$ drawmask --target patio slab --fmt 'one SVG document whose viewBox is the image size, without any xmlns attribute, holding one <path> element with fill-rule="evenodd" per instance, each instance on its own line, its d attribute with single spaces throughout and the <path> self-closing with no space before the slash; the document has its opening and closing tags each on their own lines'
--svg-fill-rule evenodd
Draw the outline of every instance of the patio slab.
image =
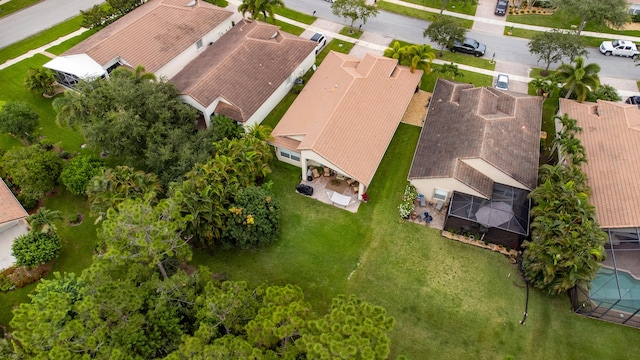
<svg viewBox="0 0 640 360">
<path fill-rule="evenodd" d="M 326 176 L 321 176 L 311 181 L 304 180 L 300 183 L 310 186 L 314 189 L 314 194 L 310 197 L 326 204 L 332 205 L 338 208 L 349 211 L 356 214 L 361 202 L 358 198 L 357 195 L 350 186 L 347 186 L 341 194 L 351 198 L 351 203 L 346 206 L 335 204 L 330 200 L 334 190 L 327 188 L 327 186 L 335 176 L 325 177 Z"/>
</svg>

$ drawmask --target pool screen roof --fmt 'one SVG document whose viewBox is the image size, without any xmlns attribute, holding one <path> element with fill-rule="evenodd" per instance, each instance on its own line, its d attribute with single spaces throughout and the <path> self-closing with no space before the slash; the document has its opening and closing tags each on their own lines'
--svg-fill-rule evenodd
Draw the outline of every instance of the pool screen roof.
<svg viewBox="0 0 640 360">
<path fill-rule="evenodd" d="M 508 186 L 503 184 L 495 183 L 493 189 L 492 198 L 489 200 L 471 195 L 458 192 L 454 192 L 450 205 L 449 216 L 453 216 L 478 223 L 488 228 L 496 228 L 526 236 L 529 229 L 529 219 L 530 201 L 528 198 L 529 191 Z"/>
</svg>

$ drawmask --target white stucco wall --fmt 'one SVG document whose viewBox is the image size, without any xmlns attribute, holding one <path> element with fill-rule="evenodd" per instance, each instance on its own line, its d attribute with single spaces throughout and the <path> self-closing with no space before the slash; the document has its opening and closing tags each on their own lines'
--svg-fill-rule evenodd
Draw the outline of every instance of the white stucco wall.
<svg viewBox="0 0 640 360">
<path fill-rule="evenodd" d="M 482 159 L 465 159 L 461 161 L 463 161 L 470 166 L 477 170 L 481 173 L 490 178 L 495 182 L 526 190 L 532 190 L 523 184 L 517 181 L 508 175 L 498 169 L 494 166 L 488 163 Z"/>
<path fill-rule="evenodd" d="M 202 48 L 198 49 L 195 42 L 189 46 L 186 50 L 166 64 L 157 71 L 155 73 L 158 78 L 163 77 L 170 79 L 180 72 L 183 68 L 210 45 L 208 44 L 216 41 L 223 35 L 232 28 L 232 20 L 230 16 L 223 22 L 208 33 L 202 37 L 203 44 Z"/>
<path fill-rule="evenodd" d="M 433 196 L 436 188 L 450 192 L 449 193 L 446 202 L 448 201 L 453 194 L 453 191 L 457 191 L 463 193 L 485 198 L 483 195 L 456 179 L 452 178 L 438 178 L 434 179 L 414 179 L 409 182 L 414 186 L 415 186 L 419 194 L 423 194 L 427 200 L 433 202 L 438 201 Z"/>
<path fill-rule="evenodd" d="M 298 167 L 302 167 L 301 166 L 302 157 L 300 153 L 301 161 L 297 161 L 281 156 L 280 149 L 279 147 L 275 147 L 276 158 L 281 161 Z M 304 175 L 305 179 L 306 177 L 306 172 Z M 288 149 L 287 149 L 285 150 L 292 151 Z"/>
</svg>

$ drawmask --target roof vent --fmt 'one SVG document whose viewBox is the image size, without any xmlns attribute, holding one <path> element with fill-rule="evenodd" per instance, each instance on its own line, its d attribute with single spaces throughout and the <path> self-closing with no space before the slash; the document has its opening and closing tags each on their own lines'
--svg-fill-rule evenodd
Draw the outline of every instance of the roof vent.
<svg viewBox="0 0 640 360">
<path fill-rule="evenodd" d="M 192 7 L 196 5 L 197 4 L 197 0 L 193 0 L 191 1 L 184 6 L 188 7 Z"/>
</svg>

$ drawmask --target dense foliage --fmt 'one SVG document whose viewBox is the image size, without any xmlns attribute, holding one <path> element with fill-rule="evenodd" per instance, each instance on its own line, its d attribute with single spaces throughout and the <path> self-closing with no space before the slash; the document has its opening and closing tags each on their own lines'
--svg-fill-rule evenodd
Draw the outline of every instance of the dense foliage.
<svg viewBox="0 0 640 360">
<path fill-rule="evenodd" d="M 278 202 L 273 197 L 271 193 L 263 187 L 249 186 L 239 191 L 235 197 L 235 202 L 229 210 L 230 216 L 227 220 L 223 238 L 224 244 L 228 246 L 238 246 L 242 248 L 246 248 L 269 244 L 275 242 L 279 236 L 279 218 L 280 214 Z"/>
<path fill-rule="evenodd" d="M 93 6 L 91 9 L 84 11 L 80 10 L 83 17 L 82 26 L 88 28 L 99 28 L 108 25 L 144 3 L 147 0 L 106 0 L 106 5 L 101 4 Z"/>
<path fill-rule="evenodd" d="M 597 63 L 586 64 L 582 56 L 575 59 L 574 64 L 562 63 L 557 69 L 554 75 L 556 82 L 563 84 L 563 88 L 568 90 L 564 98 L 570 98 L 574 94 L 578 102 L 584 102 L 587 96 L 590 91 L 594 91 L 601 85 L 598 73 L 600 72 L 601 68 Z"/>
<path fill-rule="evenodd" d="M 26 89 L 35 95 L 43 95 L 50 96 L 54 95 L 56 78 L 52 70 L 42 67 L 32 68 L 28 70 L 27 75 L 24 82 Z"/>
<path fill-rule="evenodd" d="M 545 64 L 544 72 L 547 73 L 551 64 L 561 61 L 566 58 L 571 61 L 578 57 L 587 55 L 585 40 L 581 37 L 573 33 L 569 33 L 556 29 L 552 29 L 551 31 L 539 32 L 532 36 L 528 44 L 529 52 L 533 55 L 537 56 L 537 61 Z"/>
<path fill-rule="evenodd" d="M 65 166 L 61 173 L 61 179 L 67 190 L 76 195 L 83 195 L 85 194 L 90 180 L 96 175 L 97 175 L 104 166 L 104 162 L 95 156 L 89 155 L 81 155 L 70 160 Z"/>
<path fill-rule="evenodd" d="M 45 194 L 53 190 L 56 184 L 62 169 L 62 163 L 59 157 L 55 152 L 45 150 L 39 145 L 33 145 L 28 147 L 18 147 L 10 149 L 4 154 L 0 160 L 0 166 L 5 174 L 9 177 L 11 182 L 20 188 L 21 196 L 32 199 L 39 199 L 45 196 Z"/>
<path fill-rule="evenodd" d="M 60 212 L 49 210 L 45 208 L 40 208 L 37 213 L 30 215 L 27 219 L 30 226 L 30 231 L 26 234 L 20 236 L 15 239 L 12 245 L 12 254 L 16 259 L 17 266 L 27 266 L 29 267 L 44 264 L 58 256 L 61 246 L 61 238 L 56 232 L 56 228 L 52 221 L 61 219 Z"/>
<path fill-rule="evenodd" d="M 29 137 L 38 126 L 39 122 L 39 115 L 34 111 L 30 107 L 26 102 L 10 102 L 5 104 L 0 111 L 0 132 L 8 133 L 16 137 L 25 138 Z"/>
<path fill-rule="evenodd" d="M 334 0 L 331 4 L 331 8 L 333 15 L 338 16 L 351 21 L 350 26 L 352 29 L 356 20 L 361 20 L 363 24 L 366 24 L 367 20 L 372 17 L 376 17 L 380 10 L 374 4 L 369 4 L 364 0 Z"/>
<path fill-rule="evenodd" d="M 436 56 L 434 49 L 432 49 L 430 45 L 410 45 L 400 46 L 399 42 L 395 41 L 391 46 L 385 50 L 384 55 L 386 57 L 397 59 L 399 64 L 404 66 L 408 66 L 411 72 L 414 72 L 416 68 L 422 70 L 428 74 L 431 72 L 431 64 Z"/>
<path fill-rule="evenodd" d="M 575 136 L 581 129 L 576 125 L 576 121 L 565 116 L 557 118 L 563 124 L 563 129 L 558 135 L 556 145 L 561 156 L 559 165 L 543 165 L 540 170 L 540 184 L 530 195 L 535 204 L 532 210 L 531 241 L 524 241 L 523 267 L 526 277 L 534 287 L 552 294 L 559 294 L 578 286 L 588 289 L 590 281 L 594 279 L 604 257 L 604 246 L 607 236 L 599 227 L 596 221 L 594 208 L 589 201 L 590 192 L 584 174 L 581 170 L 581 164 L 586 162 L 584 148 Z"/>
<path fill-rule="evenodd" d="M 205 161 L 213 154 L 211 144 L 216 138 L 213 128 L 197 131 L 195 127 L 196 110 L 179 100 L 176 88 L 172 84 L 162 80 L 156 80 L 153 74 L 145 73 L 144 68 L 139 67 L 134 71 L 120 68 L 113 71 L 109 79 L 97 79 L 87 82 L 80 82 L 76 87 L 77 92 L 66 92 L 64 96 L 54 100 L 53 105 L 57 112 L 57 119 L 60 124 L 80 128 L 88 144 L 101 149 L 108 154 L 123 159 L 127 165 L 156 174 L 165 185 L 172 181 L 176 181 L 196 163 Z"/>
<path fill-rule="evenodd" d="M 615 28 L 619 28 L 630 21 L 630 16 L 628 12 L 629 5 L 626 0 L 610 0 L 606 1 L 596 0 L 552 0 L 555 5 L 569 13 L 580 17 L 580 23 L 577 29 L 579 35 L 588 23 L 603 26 L 610 26 Z"/>
</svg>

